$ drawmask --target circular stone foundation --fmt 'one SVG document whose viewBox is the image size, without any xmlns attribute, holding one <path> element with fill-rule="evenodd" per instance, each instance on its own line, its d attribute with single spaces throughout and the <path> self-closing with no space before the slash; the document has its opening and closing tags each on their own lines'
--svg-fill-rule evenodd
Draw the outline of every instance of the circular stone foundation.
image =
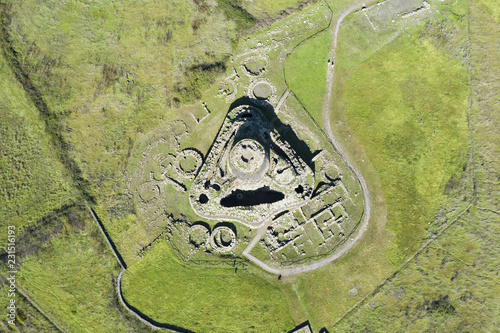
<svg viewBox="0 0 500 333">
<path fill-rule="evenodd" d="M 261 82 L 257 84 L 256 84 L 253 89 L 253 93 L 256 98 L 261 100 L 265 100 L 269 99 L 272 95 L 273 91 L 272 88 L 269 83 L 265 82 Z"/>
<path fill-rule="evenodd" d="M 178 154 L 176 158 L 177 164 L 176 166 L 179 173 L 184 176 L 190 178 L 195 176 L 202 163 L 202 158 L 200 154 L 196 150 L 190 149 L 185 149 Z"/>
<path fill-rule="evenodd" d="M 156 184 L 152 182 L 147 182 L 142 184 L 137 188 L 137 192 L 141 200 L 146 203 L 151 201 L 159 196 L 160 192 L 160 187 Z"/>
<path fill-rule="evenodd" d="M 260 78 L 255 80 L 248 85 L 246 91 L 249 97 L 254 98 L 259 102 L 263 103 L 267 102 L 272 104 L 277 102 L 277 89 L 268 79 L 264 78 Z"/>
<path fill-rule="evenodd" d="M 206 246 L 209 238 L 209 230 L 204 226 L 199 224 L 195 224 L 190 227 L 189 234 L 189 240 L 194 246 L 199 247 Z"/>
<path fill-rule="evenodd" d="M 235 247 L 236 243 L 236 235 L 231 228 L 224 226 L 220 226 L 215 228 L 212 233 L 210 239 L 210 243 L 214 251 L 219 252 L 226 252 L 231 250 Z"/>
<path fill-rule="evenodd" d="M 260 143 L 255 140 L 251 139 L 243 139 L 236 144 L 232 149 L 230 155 L 230 162 L 232 166 L 236 172 L 244 175 L 250 175 L 256 173 L 262 166 L 266 160 L 266 153 L 264 147 Z"/>
<path fill-rule="evenodd" d="M 189 174 L 195 172 L 197 167 L 197 159 L 192 156 L 185 156 L 185 157 L 179 160 L 179 165 L 182 171 Z"/>
<path fill-rule="evenodd" d="M 265 58 L 259 57 L 254 57 L 246 60 L 243 65 L 248 74 L 255 76 L 259 75 L 265 71 L 267 65 L 267 61 Z"/>
</svg>

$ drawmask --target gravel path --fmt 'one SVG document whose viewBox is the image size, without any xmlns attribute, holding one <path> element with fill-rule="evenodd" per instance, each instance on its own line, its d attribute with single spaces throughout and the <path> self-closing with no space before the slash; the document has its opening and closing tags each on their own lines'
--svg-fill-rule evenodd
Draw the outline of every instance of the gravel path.
<svg viewBox="0 0 500 333">
<path fill-rule="evenodd" d="M 308 265 L 290 268 L 276 269 L 270 267 L 260 260 L 250 255 L 251 250 L 263 236 L 270 222 L 268 222 L 261 227 L 252 241 L 243 253 L 244 256 L 268 272 L 275 274 L 280 274 L 284 276 L 288 276 L 312 271 L 329 264 L 348 252 L 357 242 L 368 228 L 368 224 L 371 212 L 371 203 L 366 182 L 361 173 L 358 169 L 354 167 L 346 157 L 344 151 L 339 143 L 335 138 L 331 130 L 330 117 L 330 110 L 334 77 L 334 60 L 328 66 L 326 84 L 327 95 L 322 109 L 323 117 L 323 121 L 326 133 L 334 148 L 339 154 L 344 162 L 353 172 L 357 178 L 362 190 L 364 205 L 364 210 L 361 223 L 354 237 L 349 239 L 346 244 L 340 251 L 325 259 Z M 338 32 L 343 19 L 352 12 L 366 5 L 363 3 L 358 3 L 345 11 L 338 19 L 334 27 L 332 44 L 332 48 L 330 54 L 330 59 L 335 60 Z"/>
</svg>

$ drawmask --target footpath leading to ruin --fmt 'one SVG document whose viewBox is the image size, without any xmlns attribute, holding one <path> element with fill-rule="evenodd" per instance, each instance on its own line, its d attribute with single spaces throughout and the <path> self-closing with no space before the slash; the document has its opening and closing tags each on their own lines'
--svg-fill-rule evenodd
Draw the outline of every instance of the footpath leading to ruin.
<svg viewBox="0 0 500 333">
<path fill-rule="evenodd" d="M 359 3 L 347 9 L 339 18 L 333 28 L 333 35 L 330 56 L 333 61 L 328 65 L 326 81 L 326 89 L 327 95 L 322 110 L 324 128 L 328 138 L 334 148 L 339 154 L 344 163 L 352 170 L 361 186 L 363 195 L 364 209 L 360 225 L 354 237 L 350 238 L 342 249 L 331 256 L 320 261 L 308 265 L 290 268 L 276 269 L 270 267 L 260 260 L 249 254 L 253 248 L 264 235 L 270 222 L 268 222 L 259 228 L 257 234 L 242 254 L 251 261 L 268 272 L 274 274 L 280 274 L 284 276 L 288 276 L 312 271 L 327 265 L 331 263 L 349 251 L 359 240 L 367 229 L 371 213 L 371 203 L 368 188 L 365 180 L 360 171 L 347 159 L 343 149 L 332 133 L 330 121 L 330 109 L 332 97 L 332 92 L 334 80 L 334 65 L 335 60 L 338 34 L 340 26 L 345 17 L 354 11 L 364 7 L 366 3 Z M 280 100 L 281 103 L 285 102 Z"/>
<path fill-rule="evenodd" d="M 277 269 L 273 268 L 270 267 L 260 260 L 250 254 L 250 253 L 253 248 L 265 234 L 267 229 L 270 224 L 270 221 L 268 221 L 262 225 L 258 230 L 256 235 L 250 243 L 245 249 L 242 253 L 242 255 L 263 269 L 271 273 L 276 274 L 281 274 L 281 271 Z"/>
</svg>

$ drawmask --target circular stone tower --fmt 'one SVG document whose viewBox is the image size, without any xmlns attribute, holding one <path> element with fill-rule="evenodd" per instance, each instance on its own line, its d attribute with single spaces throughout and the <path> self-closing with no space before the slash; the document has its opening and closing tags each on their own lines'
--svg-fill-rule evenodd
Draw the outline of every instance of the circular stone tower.
<svg viewBox="0 0 500 333">
<path fill-rule="evenodd" d="M 248 138 L 240 140 L 236 143 L 231 150 L 228 162 L 228 167 L 233 175 L 246 182 L 257 181 L 262 178 L 269 166 L 269 150 L 264 148 L 264 146 L 255 139 Z"/>
</svg>

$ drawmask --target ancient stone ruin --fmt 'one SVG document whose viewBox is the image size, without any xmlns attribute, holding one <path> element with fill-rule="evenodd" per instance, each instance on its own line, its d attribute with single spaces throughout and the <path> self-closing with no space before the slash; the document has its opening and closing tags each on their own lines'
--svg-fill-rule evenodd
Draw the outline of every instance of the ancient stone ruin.
<svg viewBox="0 0 500 333">
<path fill-rule="evenodd" d="M 273 61 L 269 54 L 278 52 L 280 61 L 284 61 L 290 39 L 299 37 L 301 30 L 291 34 L 284 30 L 266 32 L 265 37 L 246 40 L 248 51 L 231 58 L 232 70 L 221 82 L 216 97 L 218 101 L 202 102 L 198 108 L 189 109 L 196 123 L 207 129 L 206 118 L 219 123 L 218 113 L 230 103 L 240 106 L 230 108 L 206 155 L 206 145 L 190 140 L 186 123 L 174 123 L 168 128 L 146 138 L 138 151 L 137 162 L 130 176 L 129 189 L 138 216 L 152 236 L 160 231 L 178 257 L 193 264 L 206 265 L 247 265 L 249 260 L 273 274 L 276 270 L 298 268 L 330 258 L 347 246 L 358 228 L 364 211 L 360 185 L 352 170 L 292 93 L 270 77 Z M 310 16 L 298 19 L 299 22 L 315 20 Z M 316 19 L 324 19 L 319 11 Z M 198 132 L 204 141 L 204 133 Z"/>
<path fill-rule="evenodd" d="M 258 227 L 267 219 L 284 210 L 303 205 L 311 197 L 314 184 L 314 174 L 311 169 L 273 127 L 258 108 L 244 104 L 229 112 L 209 153 L 190 190 L 189 196 L 192 207 L 197 214 L 208 219 L 237 221 L 253 228 Z"/>
</svg>

